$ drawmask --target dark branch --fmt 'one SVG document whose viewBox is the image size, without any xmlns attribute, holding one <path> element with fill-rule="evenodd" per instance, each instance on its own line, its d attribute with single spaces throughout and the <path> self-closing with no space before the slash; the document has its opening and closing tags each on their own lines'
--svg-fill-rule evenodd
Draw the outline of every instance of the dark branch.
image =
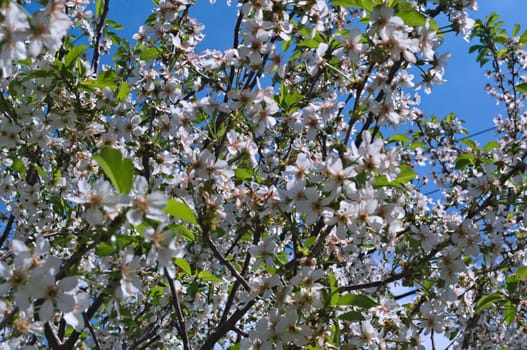
<svg viewBox="0 0 527 350">
<path fill-rule="evenodd" d="M 168 272 L 165 267 L 165 275 L 169 283 L 172 299 L 172 304 L 176 313 L 178 321 L 178 329 L 182 339 L 184 348 L 186 350 L 190 350 L 190 346 L 184 318 L 183 316 L 181 307 L 176 289 L 175 290 L 174 280 L 170 277 Z"/>
<path fill-rule="evenodd" d="M 109 11 L 109 4 L 110 0 L 104 0 L 104 6 L 103 11 L 97 22 L 97 26 L 95 36 L 94 51 L 91 64 L 94 73 L 97 73 L 98 68 L 100 59 L 100 42 L 104 32 L 104 28 L 105 24 Z"/>
</svg>

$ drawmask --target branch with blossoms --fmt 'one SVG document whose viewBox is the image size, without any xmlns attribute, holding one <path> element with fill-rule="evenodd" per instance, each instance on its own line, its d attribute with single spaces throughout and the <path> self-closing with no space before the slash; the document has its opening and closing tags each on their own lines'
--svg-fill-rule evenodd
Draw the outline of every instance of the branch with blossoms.
<svg viewBox="0 0 527 350">
<path fill-rule="evenodd" d="M 527 87 L 524 77 L 527 37 L 517 26 L 509 37 L 495 16 L 475 23 L 466 12 L 477 8 L 476 1 L 354 1 L 240 1 L 230 9 L 237 11 L 231 47 L 225 50 L 199 49 L 207 29 L 192 14 L 192 1 L 160 0 L 130 42 L 109 30 L 121 26 L 108 18 L 109 1 L 50 1 L 30 15 L 20 2 L 4 0 L 0 5 L 0 70 L 4 83 L 0 83 L 0 208 L 5 225 L 0 241 L 1 340 L 10 348 L 183 348 L 328 348 L 417 347 L 440 333 L 461 347 L 518 346 L 525 341 L 526 217 L 524 101 Z M 435 84 L 443 84 L 448 56 L 441 47 L 455 32 L 470 40 L 472 27 L 479 64 L 491 63 L 487 91 L 505 105 L 506 117 L 496 116 L 496 141 L 481 146 L 465 131 L 456 116 L 430 117 L 419 108 L 419 93 L 431 93 Z M 113 61 L 101 52 L 115 46 Z M 411 292 L 396 293 L 396 284 L 411 288 Z M 432 193 L 426 185 L 440 187 Z"/>
</svg>

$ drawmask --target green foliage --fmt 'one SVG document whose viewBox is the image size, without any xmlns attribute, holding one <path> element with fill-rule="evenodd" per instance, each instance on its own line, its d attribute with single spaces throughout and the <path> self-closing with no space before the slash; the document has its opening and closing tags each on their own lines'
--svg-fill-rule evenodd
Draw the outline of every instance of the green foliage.
<svg viewBox="0 0 527 350">
<path fill-rule="evenodd" d="M 336 6 L 341 6 L 345 8 L 349 8 L 351 7 L 363 9 L 371 12 L 374 8 L 375 4 L 373 0 L 331 0 L 332 4 Z"/>
<path fill-rule="evenodd" d="M 484 296 L 478 300 L 476 304 L 475 310 L 476 314 L 481 312 L 492 305 L 505 299 L 503 297 L 500 293 L 494 293 L 489 295 Z"/>
<path fill-rule="evenodd" d="M 164 212 L 174 217 L 179 218 L 192 224 L 197 225 L 197 220 L 195 215 L 193 211 L 185 203 L 178 201 L 174 199 L 169 199 L 167 205 L 164 209 Z"/>
<path fill-rule="evenodd" d="M 346 294 L 342 295 L 337 298 L 336 305 L 343 305 L 356 306 L 360 308 L 367 309 L 374 307 L 379 305 L 373 298 L 367 295 L 357 294 L 353 294 L 349 293 L 351 294 Z"/>
<path fill-rule="evenodd" d="M 98 163 L 117 191 L 118 192 L 128 194 L 132 188 L 132 184 L 134 171 L 133 162 L 129 159 L 123 159 L 120 151 L 109 147 L 104 147 L 101 152 L 93 157 Z"/>
</svg>

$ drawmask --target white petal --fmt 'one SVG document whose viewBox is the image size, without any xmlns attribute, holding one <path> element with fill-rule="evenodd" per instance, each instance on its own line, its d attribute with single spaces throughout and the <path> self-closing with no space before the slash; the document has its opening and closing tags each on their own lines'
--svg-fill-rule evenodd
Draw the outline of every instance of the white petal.
<svg viewBox="0 0 527 350">
<path fill-rule="evenodd" d="M 15 253 L 29 252 L 29 248 L 25 245 L 23 241 L 17 239 L 13 239 L 13 240 L 11 243 L 11 250 Z"/>
<path fill-rule="evenodd" d="M 68 294 L 60 294 L 56 299 L 57 306 L 61 311 L 65 313 L 69 312 L 73 310 L 76 304 L 75 299 L 72 295 Z"/>
<path fill-rule="evenodd" d="M 84 327 L 85 326 L 83 318 L 81 313 L 69 312 L 71 313 L 68 313 L 64 314 L 64 318 L 67 323 L 73 327 L 76 331 L 81 332 Z"/>
<path fill-rule="evenodd" d="M 137 176 L 135 179 L 133 186 L 133 190 L 135 194 L 139 194 L 143 195 L 147 193 L 148 189 L 148 184 L 146 179 L 142 176 Z"/>
<path fill-rule="evenodd" d="M 77 279 L 74 277 L 70 277 L 72 276 L 62 279 L 59 283 L 59 288 L 63 291 L 70 291 L 76 287 L 78 283 Z"/>
<path fill-rule="evenodd" d="M 48 321 L 52 318 L 53 314 L 53 306 L 51 301 L 50 300 L 46 300 L 41 306 L 39 313 L 40 321 Z"/>
</svg>

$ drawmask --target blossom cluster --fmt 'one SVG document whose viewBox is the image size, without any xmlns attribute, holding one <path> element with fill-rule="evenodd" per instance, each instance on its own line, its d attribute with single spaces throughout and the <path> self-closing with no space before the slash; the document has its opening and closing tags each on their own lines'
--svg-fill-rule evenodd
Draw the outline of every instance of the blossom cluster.
<svg viewBox="0 0 527 350">
<path fill-rule="evenodd" d="M 0 217 L 5 223 L 0 240 L 0 338 L 5 348 L 203 348 L 238 346 L 242 349 L 417 348 L 436 333 L 451 339 L 459 348 L 520 347 L 525 340 L 525 304 L 527 212 L 525 174 L 527 116 L 523 104 L 527 87 L 526 33 L 506 39 L 495 20 L 474 22 L 466 12 L 478 8 L 475 0 L 320 1 L 252 0 L 230 4 L 237 12 L 232 47 L 224 50 L 199 49 L 207 28 L 189 14 L 194 0 L 160 0 L 130 42 L 111 31 L 120 25 L 106 18 L 108 2 L 50 0 L 30 17 L 17 1 L 0 1 L 0 69 L 7 82 L 0 85 Z M 496 117 L 497 141 L 481 146 L 470 139 L 455 116 L 429 117 L 419 108 L 420 92 L 431 93 L 435 84 L 443 84 L 449 54 L 440 47 L 455 32 L 468 40 L 472 35 L 481 39 L 478 59 L 492 62 L 488 91 L 504 104 L 506 117 Z M 396 284 L 411 288 L 411 298 L 396 294 Z M 430 182 L 439 188 L 439 193 L 427 193 Z M 100 60 L 111 48 L 112 60 Z"/>
</svg>

